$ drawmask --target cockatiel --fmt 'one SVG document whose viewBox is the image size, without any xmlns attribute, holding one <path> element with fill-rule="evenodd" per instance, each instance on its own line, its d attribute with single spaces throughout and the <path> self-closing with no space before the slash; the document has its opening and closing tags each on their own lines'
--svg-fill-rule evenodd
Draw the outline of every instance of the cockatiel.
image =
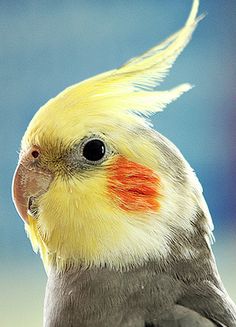
<svg viewBox="0 0 236 327">
<path fill-rule="evenodd" d="M 191 89 L 191 85 L 183 84 L 168 91 L 152 91 L 164 78 L 174 62 L 189 41 L 201 17 L 197 17 L 199 1 L 194 0 L 188 20 L 183 28 L 163 42 L 139 57 L 132 59 L 120 68 L 109 71 L 69 87 L 42 107 L 32 119 L 23 138 L 20 156 L 13 183 L 13 197 L 17 210 L 25 222 L 25 227 L 34 248 L 39 250 L 48 275 L 48 280 L 45 299 L 44 327 L 111 327 L 224 326 L 231 327 L 236 326 L 236 308 L 222 284 L 211 249 L 213 224 L 200 185 L 193 171 L 180 152 L 171 142 L 152 128 L 146 116 L 159 111 L 182 94 Z"/>
</svg>

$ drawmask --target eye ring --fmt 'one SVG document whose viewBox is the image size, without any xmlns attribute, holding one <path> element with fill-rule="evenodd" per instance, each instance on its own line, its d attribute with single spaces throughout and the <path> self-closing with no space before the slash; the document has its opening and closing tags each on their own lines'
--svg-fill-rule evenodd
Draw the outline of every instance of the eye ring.
<svg viewBox="0 0 236 327">
<path fill-rule="evenodd" d="M 97 164 L 102 162 L 107 155 L 107 148 L 105 142 L 99 137 L 93 136 L 95 137 L 90 138 L 83 142 L 82 146 L 81 147 L 81 155 L 83 159 L 87 162 L 91 164 Z"/>
</svg>

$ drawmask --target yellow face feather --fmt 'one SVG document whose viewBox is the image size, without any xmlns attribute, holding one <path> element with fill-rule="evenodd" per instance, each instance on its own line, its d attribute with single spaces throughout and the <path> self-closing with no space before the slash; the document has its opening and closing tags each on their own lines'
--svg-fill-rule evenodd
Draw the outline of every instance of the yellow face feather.
<svg viewBox="0 0 236 327">
<path fill-rule="evenodd" d="M 170 226 L 180 224 L 184 229 L 192 230 L 191 221 L 184 218 L 193 210 L 195 201 L 204 203 L 200 196 L 192 193 L 191 186 L 183 187 L 183 195 L 187 198 L 189 205 L 182 209 L 185 213 L 183 218 L 171 215 L 181 196 L 173 188 L 173 181 L 164 168 L 165 163 L 161 161 L 162 154 L 153 141 L 152 131 L 148 122 L 138 114 L 148 115 L 161 110 L 169 103 L 191 88 L 190 84 L 183 84 L 169 91 L 152 91 L 163 79 L 180 53 L 188 43 L 199 20 L 197 16 L 199 1 L 194 0 L 191 12 L 185 26 L 179 31 L 160 44 L 139 57 L 131 60 L 121 68 L 106 72 L 68 88 L 43 106 L 33 118 L 22 140 L 22 151 L 26 152 L 31 146 L 39 146 L 45 155 L 45 165 L 54 172 L 55 177 L 48 190 L 38 199 L 39 215 L 37 220 L 29 215 L 29 222 L 26 229 L 34 247 L 40 250 L 46 269 L 55 263 L 60 270 L 69 265 L 82 263 L 101 265 L 109 265 L 118 269 L 133 264 L 138 264 L 151 256 L 164 256 L 168 251 L 168 243 L 171 233 Z M 109 146 L 112 154 L 100 166 L 97 170 L 90 169 L 71 174 L 70 178 L 66 178 L 62 167 L 55 163 L 57 158 L 61 158 L 63 152 L 74 147 L 76 143 L 91 135 L 100 135 Z M 134 190 L 128 188 L 121 178 L 128 178 L 127 172 L 118 170 L 110 177 L 111 168 L 123 158 L 127 161 L 127 167 L 134 170 L 132 178 L 135 182 Z M 129 197 L 133 203 L 130 207 L 127 203 L 122 207 L 119 202 L 126 198 L 128 191 L 137 193 L 137 197 Z M 199 186 L 186 162 L 178 153 L 196 188 L 200 194 Z M 146 177 L 146 184 L 143 193 L 140 188 L 141 171 Z M 141 201 L 148 196 L 149 205 L 145 213 Z M 116 181 L 115 186 L 108 186 L 113 177 Z M 154 180 L 158 182 L 155 189 L 151 184 Z M 112 197 L 109 190 L 116 192 Z M 119 186 L 124 193 L 119 194 Z M 153 179 L 149 178 L 152 173 Z"/>
</svg>

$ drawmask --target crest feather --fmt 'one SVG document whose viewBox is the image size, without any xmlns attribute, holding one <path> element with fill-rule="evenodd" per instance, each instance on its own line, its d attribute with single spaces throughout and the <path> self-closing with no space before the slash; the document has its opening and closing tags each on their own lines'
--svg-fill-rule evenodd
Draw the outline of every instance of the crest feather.
<svg viewBox="0 0 236 327">
<path fill-rule="evenodd" d="M 197 17 L 199 4 L 199 0 L 193 0 L 192 8 L 184 27 L 161 43 L 140 56 L 132 59 L 118 69 L 111 70 L 86 80 L 66 90 L 69 94 L 63 92 L 63 96 L 69 96 L 68 102 L 79 99 L 88 105 L 95 101 L 98 110 L 112 108 L 113 112 L 122 110 L 127 110 L 146 115 L 160 111 L 168 104 L 176 99 L 191 88 L 191 84 L 184 84 L 167 91 L 153 91 L 154 87 L 160 84 L 168 73 L 174 62 L 189 42 L 194 31 L 198 23 L 203 16 Z"/>
</svg>

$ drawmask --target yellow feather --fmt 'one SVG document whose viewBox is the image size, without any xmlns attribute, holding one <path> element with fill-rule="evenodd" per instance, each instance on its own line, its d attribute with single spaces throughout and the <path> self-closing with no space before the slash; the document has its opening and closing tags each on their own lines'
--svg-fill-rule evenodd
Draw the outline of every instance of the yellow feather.
<svg viewBox="0 0 236 327">
<path fill-rule="evenodd" d="M 197 13 L 199 5 L 199 0 L 194 0 L 190 14 L 184 27 L 161 43 L 148 51 L 139 57 L 132 59 L 118 69 L 113 70 L 94 77 L 74 86 L 73 92 L 71 89 L 65 91 L 64 96 L 69 96 L 68 100 L 73 98 L 73 93 L 82 98 L 86 97 L 87 100 L 97 101 L 101 101 L 105 104 L 110 105 L 112 100 L 112 111 L 124 109 L 124 110 L 131 109 L 137 112 L 148 114 L 148 112 L 157 112 L 164 108 L 166 104 L 170 103 L 192 87 L 188 84 L 183 84 L 173 90 L 162 92 L 149 92 L 162 81 L 169 71 L 176 59 L 188 43 L 199 21 L 204 16 L 197 17 Z M 144 91 L 140 92 L 140 89 L 150 90 Z M 126 103 L 125 99 L 129 100 Z"/>
<path fill-rule="evenodd" d="M 55 98 L 49 101 L 46 105 L 41 108 L 40 115 L 44 109 L 47 116 L 49 106 L 53 117 L 58 113 L 62 116 L 62 109 L 66 117 L 70 111 L 75 111 L 74 115 L 78 116 L 83 111 L 90 112 L 94 115 L 104 112 L 112 110 L 114 115 L 119 114 L 123 111 L 132 111 L 147 115 L 162 110 L 168 104 L 175 100 L 185 92 L 191 89 L 191 85 L 186 83 L 178 86 L 171 90 L 160 92 L 151 92 L 151 90 L 161 82 L 167 74 L 175 61 L 190 40 L 199 20 L 204 16 L 197 17 L 197 13 L 199 4 L 199 0 L 194 0 L 190 14 L 184 27 L 160 44 L 145 53 L 139 57 L 132 59 L 120 68 L 103 73 L 74 85 L 69 87 L 62 92 Z"/>
</svg>

